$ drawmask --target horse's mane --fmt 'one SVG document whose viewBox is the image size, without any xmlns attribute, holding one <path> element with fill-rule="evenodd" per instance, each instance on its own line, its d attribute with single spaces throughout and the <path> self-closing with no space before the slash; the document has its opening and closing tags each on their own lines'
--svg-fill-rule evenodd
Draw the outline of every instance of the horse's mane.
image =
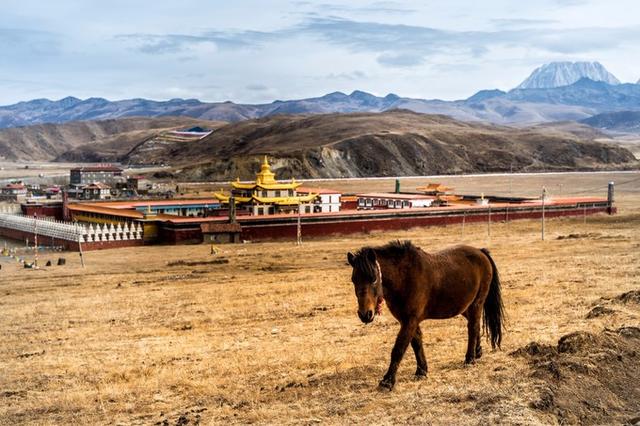
<svg viewBox="0 0 640 426">
<path fill-rule="evenodd" d="M 353 268 L 360 271 L 364 274 L 365 278 L 371 281 L 375 280 L 377 272 L 376 271 L 375 264 L 370 261 L 370 255 L 373 253 L 374 249 L 370 247 L 363 247 L 355 253 L 353 260 Z"/>
<path fill-rule="evenodd" d="M 402 241 L 396 240 L 388 243 L 382 246 L 374 247 L 364 247 L 355 253 L 354 262 L 354 267 L 363 272 L 371 280 L 375 279 L 376 274 L 375 263 L 370 261 L 371 257 L 369 253 L 373 252 L 377 256 L 386 258 L 399 259 L 416 253 L 421 250 L 408 240 Z"/>
<path fill-rule="evenodd" d="M 388 243 L 386 245 L 374 248 L 376 254 L 386 257 L 400 258 L 409 255 L 413 255 L 421 250 L 417 247 L 409 240 L 399 241 L 401 240 L 396 240 Z"/>
</svg>

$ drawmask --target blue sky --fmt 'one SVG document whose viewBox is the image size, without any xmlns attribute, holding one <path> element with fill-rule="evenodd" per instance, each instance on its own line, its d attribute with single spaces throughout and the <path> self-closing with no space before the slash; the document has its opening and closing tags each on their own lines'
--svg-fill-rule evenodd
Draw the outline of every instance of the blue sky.
<svg viewBox="0 0 640 426">
<path fill-rule="evenodd" d="M 537 66 L 554 60 L 598 60 L 623 82 L 636 82 L 640 77 L 640 2 L 636 0 L 539 0 L 526 2 L 501 0 L 469 1 L 456 0 L 388 1 L 294 1 L 114 0 L 104 1 L 82 0 L 2 0 L 0 19 L 0 105 L 42 97 L 57 99 L 70 95 L 82 98 L 97 96 L 113 100 L 140 97 L 160 100 L 178 97 L 251 103 L 316 96 L 337 90 L 348 92 L 357 89 L 380 95 L 391 93 L 419 98 L 461 99 L 481 89 L 499 88 L 505 90 L 515 87 Z"/>
</svg>

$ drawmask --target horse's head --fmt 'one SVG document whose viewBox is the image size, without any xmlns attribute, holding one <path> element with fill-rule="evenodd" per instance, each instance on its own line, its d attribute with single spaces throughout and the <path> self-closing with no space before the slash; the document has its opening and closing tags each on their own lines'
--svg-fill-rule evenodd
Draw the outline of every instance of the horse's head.
<svg viewBox="0 0 640 426">
<path fill-rule="evenodd" d="M 346 259 L 353 268 L 351 279 L 354 285 L 356 294 L 358 301 L 358 316 L 363 323 L 370 323 L 379 312 L 380 306 L 382 302 L 382 274 L 374 250 L 370 248 L 364 248 L 355 254 L 349 252 Z"/>
</svg>

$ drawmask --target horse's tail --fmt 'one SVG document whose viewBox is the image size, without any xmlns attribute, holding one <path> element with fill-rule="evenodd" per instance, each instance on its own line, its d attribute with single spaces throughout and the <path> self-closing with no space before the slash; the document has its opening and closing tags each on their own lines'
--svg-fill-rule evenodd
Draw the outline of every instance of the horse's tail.
<svg viewBox="0 0 640 426">
<path fill-rule="evenodd" d="M 492 266 L 492 279 L 487 297 L 484 304 L 483 325 L 485 333 L 489 338 L 493 349 L 496 347 L 500 348 L 504 318 L 504 309 L 501 294 L 501 288 L 498 271 L 495 263 L 490 254 L 488 249 L 482 248 L 481 251 L 486 255 Z"/>
</svg>

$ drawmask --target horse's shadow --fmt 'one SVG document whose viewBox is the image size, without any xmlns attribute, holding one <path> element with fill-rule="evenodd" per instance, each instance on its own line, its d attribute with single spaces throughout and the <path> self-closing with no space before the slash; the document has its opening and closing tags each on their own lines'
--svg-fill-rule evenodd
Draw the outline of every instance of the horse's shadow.
<svg viewBox="0 0 640 426">
<path fill-rule="evenodd" d="M 338 394 L 341 392 L 352 392 L 367 391 L 376 387 L 378 382 L 384 373 L 384 369 L 380 366 L 370 365 L 372 366 L 356 366 L 333 372 L 313 373 L 309 374 L 305 380 L 293 381 L 287 381 L 276 386 L 275 391 L 284 394 L 294 389 L 296 393 L 305 392 L 315 393 L 318 389 L 329 390 Z"/>
<path fill-rule="evenodd" d="M 386 365 L 381 365 L 374 364 L 363 366 L 356 366 L 339 370 L 335 372 L 317 373 L 310 374 L 305 381 L 299 382 L 292 382 L 282 385 L 276 389 L 282 392 L 286 392 L 287 388 L 294 388 L 300 391 L 308 391 L 313 392 L 318 389 L 328 389 L 337 393 L 344 392 L 354 392 L 369 391 L 377 389 L 379 382 L 382 378 L 386 369 Z M 420 382 L 429 383 L 429 378 L 416 379 L 414 375 L 415 368 L 415 364 L 407 365 L 398 372 L 400 380 L 404 382 Z M 465 368 L 463 361 L 453 361 L 437 367 L 442 370 L 461 370 Z"/>
</svg>

